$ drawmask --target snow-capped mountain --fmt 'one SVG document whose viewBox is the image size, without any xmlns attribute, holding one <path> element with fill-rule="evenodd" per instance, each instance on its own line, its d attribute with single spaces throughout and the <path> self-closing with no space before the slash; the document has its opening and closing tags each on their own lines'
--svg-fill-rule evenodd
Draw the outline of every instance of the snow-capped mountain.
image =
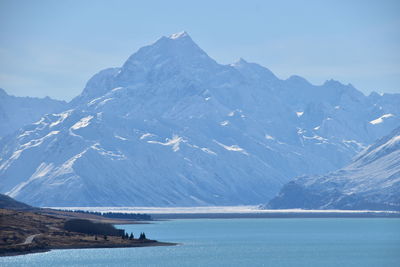
<svg viewBox="0 0 400 267">
<path fill-rule="evenodd" d="M 279 194 L 266 205 L 267 208 L 295 208 L 318 209 L 369 209 L 400 210 L 400 126 L 389 135 L 381 139 L 360 153 L 351 164 L 344 168 L 323 176 L 308 177 L 308 176 L 298 178 L 290 182 L 283 187 Z"/>
<path fill-rule="evenodd" d="M 37 122 L 27 126 L 17 134 L 2 141 L 0 159 L 0 190 L 17 199 L 37 206 L 121 206 L 210 205 L 259 204 L 275 195 L 283 184 L 296 175 L 319 174 L 342 167 L 368 144 L 400 124 L 400 105 L 395 105 L 394 98 L 377 95 L 365 96 L 350 85 L 330 81 L 316 87 L 297 75 L 283 81 L 262 66 L 242 60 L 230 65 L 218 64 L 193 42 L 189 35 L 184 32 L 159 39 L 154 44 L 141 48 L 120 67 L 103 70 L 91 78 L 81 94 L 71 101 L 68 110 L 57 114 L 47 115 Z"/>
<path fill-rule="evenodd" d="M 12 133 L 22 127 L 26 125 L 34 122 L 41 118 L 44 115 L 48 113 L 56 113 L 62 111 L 67 105 L 67 103 L 63 101 L 54 100 L 48 97 L 44 98 L 21 97 L 17 97 L 9 95 L 0 87 L 0 138 L 8 134 Z"/>
</svg>

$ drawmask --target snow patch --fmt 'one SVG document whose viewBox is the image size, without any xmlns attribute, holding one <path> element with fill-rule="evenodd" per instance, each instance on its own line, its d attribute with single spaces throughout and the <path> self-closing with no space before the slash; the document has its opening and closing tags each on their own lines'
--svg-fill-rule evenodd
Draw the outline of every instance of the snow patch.
<svg viewBox="0 0 400 267">
<path fill-rule="evenodd" d="M 229 146 L 223 144 L 215 140 L 213 141 L 225 149 L 229 151 L 239 152 L 245 154 L 245 155 L 249 155 L 246 151 L 237 145 L 233 145 Z"/>
<path fill-rule="evenodd" d="M 30 134 L 36 132 L 33 130 L 31 131 L 26 131 L 22 133 L 22 134 L 17 137 L 18 139 L 26 136 L 29 136 Z"/>
<path fill-rule="evenodd" d="M 388 113 L 390 114 L 385 114 L 378 118 L 369 122 L 370 124 L 374 125 L 382 123 L 384 120 L 385 119 L 389 118 L 394 116 L 395 115 Z"/>
<path fill-rule="evenodd" d="M 201 148 L 201 150 L 209 154 L 214 155 L 218 155 L 216 153 L 208 148 Z"/>
<path fill-rule="evenodd" d="M 72 126 L 71 129 L 75 130 L 86 127 L 90 124 L 90 120 L 94 117 L 91 115 L 83 118 Z"/>
<path fill-rule="evenodd" d="M 229 125 L 230 122 L 226 120 L 224 122 L 223 120 L 220 124 L 221 126 L 225 126 Z"/>
<path fill-rule="evenodd" d="M 100 155 L 110 158 L 112 160 L 124 160 L 128 158 L 124 155 L 124 154 L 119 151 L 117 152 L 109 151 L 103 148 L 99 143 L 95 143 L 95 144 L 91 146 L 92 149 L 97 151 Z"/>
<path fill-rule="evenodd" d="M 274 140 L 276 139 L 272 136 L 267 134 L 265 134 L 265 139 L 270 140 Z"/>
<path fill-rule="evenodd" d="M 147 141 L 148 143 L 155 144 L 159 144 L 165 146 L 172 146 L 172 150 L 175 152 L 179 151 L 180 147 L 180 143 L 185 141 L 183 138 L 176 135 L 175 136 L 174 134 L 172 139 L 167 138 L 165 143 L 157 141 Z"/>
<path fill-rule="evenodd" d="M 129 140 L 128 139 L 120 136 L 118 135 L 114 135 L 115 138 L 125 141 Z"/>
<path fill-rule="evenodd" d="M 155 135 L 150 133 L 146 133 L 144 134 L 139 138 L 142 140 L 148 137 L 156 136 Z"/>
<path fill-rule="evenodd" d="M 358 147 L 359 150 L 365 149 L 367 147 L 361 143 L 358 142 L 354 140 L 342 140 L 343 143 L 347 146 L 352 145 L 356 145 L 354 146 Z"/>
<path fill-rule="evenodd" d="M 317 135 L 311 136 L 313 137 L 308 137 L 303 135 L 303 138 L 306 139 L 313 140 L 317 140 L 321 142 L 322 143 L 329 143 L 328 140 L 328 139 L 322 137 Z"/>
<path fill-rule="evenodd" d="M 300 111 L 296 112 L 297 117 L 301 117 L 304 113 L 303 111 Z"/>
<path fill-rule="evenodd" d="M 97 105 L 99 106 L 104 105 L 111 100 L 113 100 L 113 98 L 108 98 L 103 100 Z"/>
<path fill-rule="evenodd" d="M 184 31 L 181 32 L 177 33 L 175 33 L 173 34 L 168 37 L 169 39 L 173 39 L 173 40 L 187 36 L 189 35 Z"/>
<path fill-rule="evenodd" d="M 114 92 L 118 91 L 124 88 L 122 87 L 117 87 L 113 89 L 110 91 Z"/>
<path fill-rule="evenodd" d="M 44 123 L 45 119 L 43 116 L 40 120 L 32 124 L 37 125 Z"/>
<path fill-rule="evenodd" d="M 60 118 L 56 121 L 52 123 L 51 123 L 49 127 L 51 128 L 63 122 L 72 112 L 72 110 L 71 110 L 58 114 L 54 114 L 54 115 L 59 117 Z"/>
</svg>

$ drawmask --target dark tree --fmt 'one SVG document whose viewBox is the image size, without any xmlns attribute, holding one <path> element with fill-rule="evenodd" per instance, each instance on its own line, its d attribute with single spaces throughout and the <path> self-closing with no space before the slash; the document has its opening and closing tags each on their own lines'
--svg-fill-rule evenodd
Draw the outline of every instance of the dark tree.
<svg viewBox="0 0 400 267">
<path fill-rule="evenodd" d="M 125 239 L 128 239 L 129 237 L 128 233 L 125 233 Z"/>
<path fill-rule="evenodd" d="M 95 240 L 98 240 L 97 235 L 95 236 Z"/>
<path fill-rule="evenodd" d="M 104 235 L 104 240 L 107 240 L 108 239 L 107 235 Z"/>
<path fill-rule="evenodd" d="M 142 232 L 139 237 L 139 240 L 143 240 L 147 239 L 145 234 L 146 233 Z"/>
<path fill-rule="evenodd" d="M 134 238 L 134 236 L 132 232 L 129 237 L 130 240 L 133 240 Z"/>
</svg>

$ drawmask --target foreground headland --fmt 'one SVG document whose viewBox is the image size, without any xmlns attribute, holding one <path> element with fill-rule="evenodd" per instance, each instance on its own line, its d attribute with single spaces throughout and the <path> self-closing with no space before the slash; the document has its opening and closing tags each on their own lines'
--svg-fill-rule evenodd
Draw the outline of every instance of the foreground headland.
<svg viewBox="0 0 400 267">
<path fill-rule="evenodd" d="M 81 218 L 68 219 L 62 217 L 67 216 L 68 212 L 64 212 L 61 216 L 56 215 L 41 214 L 41 212 L 47 213 L 41 210 L 31 211 L 20 211 L 5 209 L 0 209 L 0 256 L 7 256 L 18 255 L 48 251 L 52 249 L 67 249 L 133 247 L 162 246 L 177 245 L 173 243 L 159 242 L 155 240 L 150 240 L 145 237 L 140 238 L 127 236 L 124 230 L 116 229 L 110 224 L 105 222 L 101 218 L 79 219 Z M 72 231 L 66 227 L 66 222 L 78 222 L 77 231 Z M 121 220 L 116 219 L 111 222 L 120 224 L 133 223 L 138 223 L 133 221 Z M 96 230 L 98 232 L 88 232 L 84 229 Z"/>
</svg>

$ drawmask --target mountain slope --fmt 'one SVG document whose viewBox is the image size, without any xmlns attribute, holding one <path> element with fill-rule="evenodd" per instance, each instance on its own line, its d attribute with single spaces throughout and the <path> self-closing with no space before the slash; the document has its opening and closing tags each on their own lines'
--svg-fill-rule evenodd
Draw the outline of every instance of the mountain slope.
<svg viewBox="0 0 400 267">
<path fill-rule="evenodd" d="M 220 65 L 196 45 L 186 32 L 161 38 L 153 44 L 140 49 L 125 62 L 122 67 L 103 70 L 90 79 L 82 93 L 69 104 L 69 109 L 59 114 L 46 115 L 39 122 L 27 126 L 17 134 L 4 139 L 0 145 L 0 190 L 17 199 L 39 206 L 113 206 L 217 205 L 258 204 L 276 194 L 281 186 L 292 177 L 305 174 L 324 173 L 344 166 L 352 157 L 384 132 L 392 129 L 400 123 L 400 105 L 395 105 L 379 96 L 367 97 L 351 86 L 332 81 L 319 86 L 312 85 L 300 77 L 293 76 L 287 80 L 280 80 L 269 70 L 259 65 L 242 60 L 231 65 Z M 390 113 L 381 123 L 370 124 L 375 120 Z"/>
<path fill-rule="evenodd" d="M 294 180 L 285 185 L 277 197 L 273 199 L 267 204 L 266 208 L 295 208 L 318 209 L 369 209 L 400 210 L 400 126 L 389 135 L 381 139 L 364 151 L 348 166 L 338 171 L 323 176 L 309 177 L 302 177 Z"/>
<path fill-rule="evenodd" d="M 0 194 L 0 209 L 4 209 L 21 210 L 31 210 L 34 209 L 30 206 L 24 203 L 17 201 L 6 195 L 2 194 Z"/>
<path fill-rule="evenodd" d="M 0 138 L 8 134 L 12 133 L 22 127 L 26 125 L 34 122 L 40 119 L 44 115 L 48 113 L 52 113 L 59 112 L 66 108 L 67 103 L 63 101 L 54 100 L 48 97 L 44 98 L 21 97 L 17 97 L 9 95 L 2 89 L 0 87 Z"/>
</svg>

